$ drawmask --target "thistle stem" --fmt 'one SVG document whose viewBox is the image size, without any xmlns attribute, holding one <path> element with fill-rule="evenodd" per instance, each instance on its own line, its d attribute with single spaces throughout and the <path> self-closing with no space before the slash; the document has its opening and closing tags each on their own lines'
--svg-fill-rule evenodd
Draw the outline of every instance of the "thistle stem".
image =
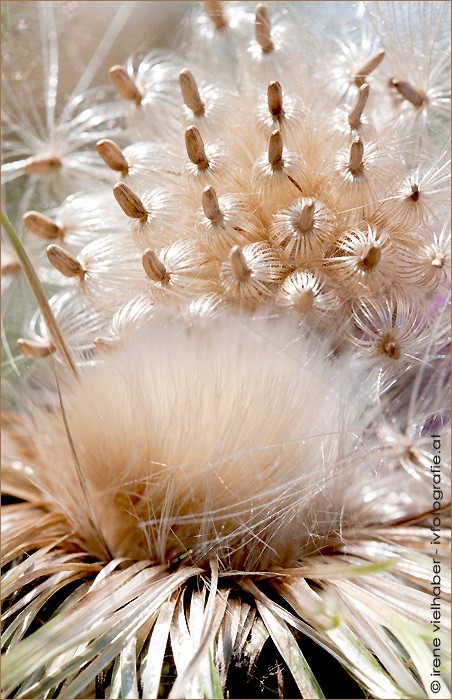
<svg viewBox="0 0 452 700">
<path fill-rule="evenodd" d="M 55 347 L 63 361 L 76 378 L 78 378 L 78 372 L 69 350 L 61 334 L 55 318 L 53 314 L 41 283 L 25 250 L 5 212 L 2 210 L 1 217 L 2 225 L 15 251 L 24 271 L 43 317 L 50 337 Z"/>
</svg>

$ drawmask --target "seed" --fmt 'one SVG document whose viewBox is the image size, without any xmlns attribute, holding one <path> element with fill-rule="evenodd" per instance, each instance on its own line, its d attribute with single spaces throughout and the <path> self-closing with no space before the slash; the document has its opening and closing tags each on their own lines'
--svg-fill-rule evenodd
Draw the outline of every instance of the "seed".
<svg viewBox="0 0 452 700">
<path fill-rule="evenodd" d="M 120 96 L 129 101 L 134 101 L 137 106 L 141 105 L 142 95 L 135 83 L 124 67 L 120 65 L 115 65 L 110 69 L 109 74 L 110 80 Z"/>
<path fill-rule="evenodd" d="M 131 189 L 131 188 L 124 183 L 117 183 L 113 189 L 114 196 L 126 215 L 134 219 L 147 219 L 147 211 L 141 200 Z"/>
<path fill-rule="evenodd" d="M 79 261 L 73 256 L 57 244 L 52 244 L 47 247 L 47 256 L 50 263 L 60 272 L 67 277 L 76 277 L 83 278 L 85 274 L 85 271 Z"/>
<path fill-rule="evenodd" d="M 183 99 L 186 106 L 193 111 L 195 116 L 201 116 L 205 113 L 204 104 L 201 99 L 197 85 L 192 73 L 189 70 L 185 69 L 179 73 L 179 83 Z"/>
<path fill-rule="evenodd" d="M 43 239 L 50 240 L 62 239 L 64 233 L 62 228 L 45 215 L 35 211 L 28 211 L 23 216 L 23 221 L 28 230 Z"/>
<path fill-rule="evenodd" d="M 271 24 L 269 14 L 267 8 L 263 5 L 258 5 L 256 9 L 255 18 L 255 29 L 256 39 L 261 48 L 264 53 L 268 53 L 274 51 L 275 47 L 271 37 Z"/>
</svg>

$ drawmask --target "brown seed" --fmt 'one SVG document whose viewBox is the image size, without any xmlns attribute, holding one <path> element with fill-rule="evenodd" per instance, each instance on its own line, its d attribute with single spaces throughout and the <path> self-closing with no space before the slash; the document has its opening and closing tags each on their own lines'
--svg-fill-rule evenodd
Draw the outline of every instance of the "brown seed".
<svg viewBox="0 0 452 700">
<path fill-rule="evenodd" d="M 220 209 L 218 200 L 215 189 L 211 186 L 209 186 L 204 189 L 202 197 L 202 205 L 204 213 L 209 220 L 213 222 L 217 222 L 222 218 L 222 214 Z"/>
<path fill-rule="evenodd" d="M 40 158 L 38 157 L 28 159 L 23 168 L 24 174 L 45 175 L 55 171 L 62 167 L 62 162 L 58 157 L 54 156 Z"/>
<path fill-rule="evenodd" d="M 216 30 L 220 30 L 226 28 L 228 25 L 223 9 L 222 4 L 220 0 L 205 0 L 204 5 L 207 13 L 210 19 L 213 23 Z"/>
<path fill-rule="evenodd" d="M 43 239 L 50 240 L 62 239 L 64 233 L 62 228 L 45 215 L 35 211 L 28 211 L 23 216 L 23 221 L 28 230 Z"/>
<path fill-rule="evenodd" d="M 315 206 L 313 199 L 309 198 L 303 201 L 302 211 L 298 220 L 298 227 L 301 232 L 307 232 L 312 226 L 314 220 Z"/>
<path fill-rule="evenodd" d="M 107 165 L 109 167 L 114 171 L 121 172 L 124 176 L 127 174 L 129 166 L 119 146 L 114 142 L 108 139 L 103 139 L 96 143 L 96 149 L 98 153 Z"/>
<path fill-rule="evenodd" d="M 233 275 L 238 282 L 243 282 L 247 280 L 250 276 L 251 272 L 248 267 L 244 256 L 242 250 L 240 246 L 236 245 L 231 249 L 229 257 L 231 265 L 231 270 Z"/>
<path fill-rule="evenodd" d="M 349 169 L 352 173 L 357 172 L 361 167 L 363 162 L 364 148 L 363 143 L 360 137 L 356 137 L 353 141 L 350 148 Z"/>
<path fill-rule="evenodd" d="M 361 261 L 361 267 L 367 270 L 371 270 L 377 266 L 381 259 L 381 249 L 376 246 L 371 246 L 365 256 Z"/>
<path fill-rule="evenodd" d="M 413 184 L 411 187 L 412 192 L 411 193 L 410 198 L 413 202 L 417 202 L 419 199 L 420 193 L 417 184 Z"/>
<path fill-rule="evenodd" d="M 147 211 L 142 201 L 133 191 L 129 186 L 124 183 L 120 182 L 114 186 L 113 191 L 115 197 L 125 214 L 131 218 L 145 220 L 147 217 Z"/>
<path fill-rule="evenodd" d="M 363 111 L 368 99 L 369 93 L 369 87 L 365 82 L 359 89 L 357 99 L 355 105 L 350 112 L 348 117 L 348 121 L 351 128 L 358 128 L 361 123 L 361 118 Z"/>
<path fill-rule="evenodd" d="M 282 91 L 280 83 L 277 81 L 272 81 L 268 86 L 267 92 L 268 108 L 271 115 L 276 117 L 282 115 L 283 113 Z"/>
<path fill-rule="evenodd" d="M 204 108 L 204 104 L 201 99 L 197 85 L 192 73 L 189 70 L 185 69 L 179 73 L 179 82 L 182 95 L 185 104 L 189 109 L 193 111 L 194 115 L 198 117 L 203 115 L 205 110 Z"/>
<path fill-rule="evenodd" d="M 308 288 L 303 290 L 298 294 L 296 302 L 296 307 L 298 311 L 302 313 L 306 313 L 311 310 L 314 304 L 315 298 L 314 291 L 310 288 Z"/>
<path fill-rule="evenodd" d="M 44 358 L 50 355 L 54 350 L 53 344 L 47 344 L 42 342 L 20 338 L 17 341 L 17 346 L 20 352 L 24 355 L 31 358 L 36 359 Z"/>
<path fill-rule="evenodd" d="M 110 80 L 120 96 L 125 99 L 134 102 L 138 106 L 140 105 L 143 97 L 134 81 L 128 73 L 125 67 L 119 65 L 115 65 L 110 69 L 109 74 Z"/>
<path fill-rule="evenodd" d="M 15 255 L 4 252 L 2 252 L 1 259 L 1 275 L 4 276 L 11 274 L 17 274 L 21 269 L 21 265 L 19 259 Z"/>
<path fill-rule="evenodd" d="M 423 106 L 427 99 L 425 93 L 413 87 L 409 82 L 392 79 L 391 84 L 399 93 L 402 97 L 411 103 L 414 107 L 419 108 Z"/>
<path fill-rule="evenodd" d="M 187 153 L 189 158 L 193 164 L 197 165 L 199 170 L 206 170 L 209 166 L 209 162 L 206 155 L 202 138 L 198 129 L 194 126 L 189 126 L 185 132 L 185 141 Z"/>
<path fill-rule="evenodd" d="M 79 261 L 73 256 L 57 244 L 52 244 L 47 247 L 47 256 L 50 263 L 60 272 L 67 277 L 76 277 L 83 278 L 85 274 L 85 271 Z"/>
<path fill-rule="evenodd" d="M 258 5 L 256 9 L 255 20 L 255 29 L 256 39 L 261 48 L 264 53 L 268 53 L 274 51 L 275 47 L 271 37 L 271 24 L 269 14 L 265 5 Z"/>
<path fill-rule="evenodd" d="M 395 342 L 391 340 L 384 340 L 381 347 L 384 354 L 386 354 L 390 359 L 399 360 L 401 356 L 401 351 L 399 345 Z"/>
<path fill-rule="evenodd" d="M 358 87 L 362 86 L 366 81 L 367 76 L 376 69 L 383 59 L 386 53 L 382 50 L 373 57 L 355 74 L 354 81 L 355 85 Z"/>
<path fill-rule="evenodd" d="M 278 169 L 283 168 L 283 141 L 281 132 L 278 130 L 274 130 L 271 135 L 269 141 L 268 156 L 268 160 L 272 167 Z"/>
<path fill-rule="evenodd" d="M 161 282 L 168 278 L 167 270 L 165 266 L 152 249 L 148 249 L 143 253 L 142 260 L 142 264 L 147 276 L 153 281 L 157 282 Z"/>
</svg>

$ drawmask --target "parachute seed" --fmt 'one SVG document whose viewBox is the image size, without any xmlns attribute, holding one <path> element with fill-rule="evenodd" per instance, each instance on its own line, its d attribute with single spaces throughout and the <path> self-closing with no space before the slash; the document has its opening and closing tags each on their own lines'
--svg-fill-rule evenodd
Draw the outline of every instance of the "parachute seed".
<svg viewBox="0 0 452 700">
<path fill-rule="evenodd" d="M 278 169 L 283 168 L 283 161 L 282 157 L 283 153 L 283 141 L 281 132 L 278 130 L 274 130 L 271 135 L 269 141 L 268 156 L 268 160 L 272 167 Z"/>
<path fill-rule="evenodd" d="M 204 105 L 201 99 L 197 85 L 192 73 L 189 70 L 185 69 L 179 73 L 179 83 L 183 99 L 186 106 L 192 111 L 194 115 L 198 117 L 203 115 L 205 110 Z"/>
<path fill-rule="evenodd" d="M 209 166 L 209 162 L 206 155 L 202 138 L 198 129 L 194 126 L 189 126 L 185 132 L 185 141 L 187 153 L 190 160 L 193 164 L 197 165 L 199 170 L 206 170 Z"/>
<path fill-rule="evenodd" d="M 126 215 L 133 219 L 141 219 L 145 220 L 147 217 L 147 211 L 141 200 L 127 184 L 119 182 L 113 188 L 113 192 L 116 200 Z"/>
<path fill-rule="evenodd" d="M 364 146 L 362 141 L 360 137 L 356 137 L 352 143 L 350 148 L 349 169 L 352 173 L 356 172 L 361 168 L 363 161 L 364 150 Z"/>
<path fill-rule="evenodd" d="M 268 86 L 267 92 L 268 108 L 271 115 L 277 117 L 283 114 L 282 90 L 279 81 L 272 81 Z"/>
<path fill-rule="evenodd" d="M 251 273 L 248 267 L 244 256 L 242 250 L 240 246 L 236 245 L 231 249 L 229 257 L 230 258 L 231 268 L 232 273 L 238 282 L 244 282 L 249 278 Z"/>
<path fill-rule="evenodd" d="M 217 222 L 222 218 L 222 214 L 220 209 L 218 200 L 217 195 L 215 189 L 211 186 L 209 186 L 204 189 L 202 197 L 202 205 L 205 216 L 212 222 Z"/>
<path fill-rule="evenodd" d="M 255 18 L 255 31 L 256 39 L 261 48 L 264 53 L 268 53 L 274 51 L 275 47 L 271 37 L 271 24 L 269 14 L 265 5 L 258 5 L 256 9 Z"/>
<path fill-rule="evenodd" d="M 414 107 L 419 108 L 423 106 L 427 99 L 425 93 L 414 88 L 409 82 L 392 79 L 390 83 L 399 93 L 402 97 L 411 103 Z"/>
<path fill-rule="evenodd" d="M 1 275 L 4 276 L 11 274 L 17 274 L 21 269 L 21 265 L 19 259 L 15 255 L 4 252 L 2 252 L 1 259 Z"/>
<path fill-rule="evenodd" d="M 152 281 L 161 282 L 168 278 L 167 270 L 165 266 L 153 250 L 147 249 L 142 256 L 142 264 L 146 274 Z"/>
<path fill-rule="evenodd" d="M 128 73 L 125 67 L 119 65 L 115 65 L 110 69 L 109 74 L 110 79 L 114 87 L 120 96 L 125 99 L 134 102 L 138 106 L 140 105 L 143 97 L 137 86 L 132 78 Z"/>
<path fill-rule="evenodd" d="M 109 167 L 114 171 L 120 172 L 124 175 L 126 175 L 129 167 L 121 149 L 116 143 L 108 139 L 104 139 L 97 142 L 96 147 L 97 152 L 107 165 Z"/>
<path fill-rule="evenodd" d="M 67 277 L 78 277 L 82 279 L 85 275 L 85 271 L 79 261 L 73 256 L 57 244 L 52 244 L 47 247 L 47 256 L 50 263 L 60 272 Z"/>
<path fill-rule="evenodd" d="M 361 87 L 366 81 L 368 75 L 374 71 L 382 61 L 385 55 L 385 51 L 381 50 L 366 63 L 361 69 L 356 72 L 353 83 L 358 87 Z"/>
<path fill-rule="evenodd" d="M 365 256 L 361 261 L 360 266 L 366 270 L 370 270 L 376 267 L 380 261 L 381 257 L 381 249 L 376 246 L 371 246 Z"/>
<path fill-rule="evenodd" d="M 314 220 L 315 206 L 313 199 L 309 198 L 304 201 L 301 213 L 298 222 L 298 226 L 299 230 L 303 232 L 307 232 L 312 226 Z"/>
<path fill-rule="evenodd" d="M 398 344 L 392 340 L 388 339 L 384 339 L 381 344 L 382 353 L 387 355 L 391 359 L 395 360 L 399 360 L 401 356 L 401 352 L 400 348 Z"/>
<path fill-rule="evenodd" d="M 23 168 L 24 173 L 36 175 L 45 175 L 60 169 L 62 166 L 61 160 L 55 156 L 41 158 L 37 157 L 31 158 L 27 161 Z"/>
<path fill-rule="evenodd" d="M 27 357 L 38 359 L 48 357 L 55 349 L 52 343 L 47 343 L 20 338 L 17 341 L 17 346 L 20 352 Z"/>
<path fill-rule="evenodd" d="M 361 123 L 361 118 L 363 111 L 368 99 L 369 93 L 369 87 L 367 83 L 363 83 L 359 89 L 357 99 L 355 105 L 350 112 L 348 117 L 348 121 L 351 128 L 358 128 Z"/>
<path fill-rule="evenodd" d="M 228 25 L 223 9 L 222 4 L 220 0 L 205 0 L 204 5 L 207 13 L 210 19 L 214 25 L 216 30 L 220 30 L 226 28 Z"/>
<path fill-rule="evenodd" d="M 64 233 L 62 228 L 46 216 L 36 211 L 28 211 L 23 216 L 23 221 L 28 230 L 44 240 L 51 240 L 62 239 Z"/>
<path fill-rule="evenodd" d="M 312 309 L 314 304 L 315 298 L 314 292 L 310 287 L 301 291 L 298 296 L 296 303 L 296 307 L 298 311 L 302 313 L 306 313 Z"/>
<path fill-rule="evenodd" d="M 413 184 L 411 187 L 412 192 L 411 193 L 410 198 L 413 202 L 417 202 L 419 199 L 420 194 L 419 189 L 417 184 Z"/>
</svg>

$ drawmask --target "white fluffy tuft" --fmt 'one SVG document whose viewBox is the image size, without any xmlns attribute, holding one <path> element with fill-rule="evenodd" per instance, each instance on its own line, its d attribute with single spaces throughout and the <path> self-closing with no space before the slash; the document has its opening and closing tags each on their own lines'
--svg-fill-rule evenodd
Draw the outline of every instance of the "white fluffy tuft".
<svg viewBox="0 0 452 700">
<path fill-rule="evenodd" d="M 355 488 L 372 477 L 371 467 L 355 473 L 353 456 L 367 419 L 365 401 L 357 397 L 356 366 L 348 358 L 326 361 L 324 349 L 316 352 L 315 341 L 301 337 L 292 317 L 268 320 L 222 317 L 192 324 L 158 315 L 95 366 L 83 368 L 80 384 L 69 382 L 63 389 L 68 423 L 80 464 L 106 541 L 114 556 L 127 556 L 165 563 L 187 557 L 197 564 L 217 555 L 226 569 L 254 571 L 295 564 L 300 557 L 337 539 L 340 529 L 352 523 Z M 95 551 L 97 546 L 78 484 L 61 416 L 46 414 L 47 436 L 34 432 L 40 459 L 35 474 L 37 480 Z M 43 419 L 42 412 L 34 415 L 37 425 Z M 53 465 L 61 465 L 56 480 Z"/>
</svg>

